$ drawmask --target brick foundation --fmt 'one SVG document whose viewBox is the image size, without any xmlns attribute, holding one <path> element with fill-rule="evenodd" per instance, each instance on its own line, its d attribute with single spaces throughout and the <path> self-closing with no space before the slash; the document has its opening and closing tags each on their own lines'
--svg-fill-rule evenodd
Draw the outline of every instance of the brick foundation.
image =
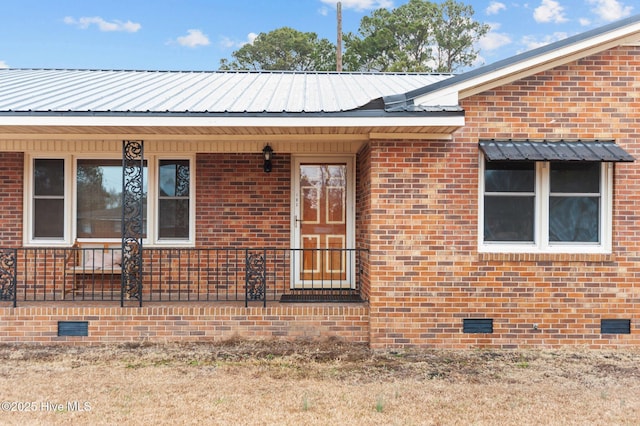
<svg viewBox="0 0 640 426">
<path fill-rule="evenodd" d="M 37 344 L 61 343 L 74 345 L 136 342 L 204 342 L 221 341 L 233 338 L 258 339 L 321 339 L 333 337 L 352 342 L 368 343 L 368 309 L 365 305 L 351 306 L 318 306 L 280 305 L 271 307 L 209 306 L 180 305 L 176 306 L 150 306 L 141 308 L 36 306 L 12 308 L 0 308 L 0 344 L 22 343 Z M 88 321 L 88 336 L 58 336 L 58 321 Z"/>
</svg>

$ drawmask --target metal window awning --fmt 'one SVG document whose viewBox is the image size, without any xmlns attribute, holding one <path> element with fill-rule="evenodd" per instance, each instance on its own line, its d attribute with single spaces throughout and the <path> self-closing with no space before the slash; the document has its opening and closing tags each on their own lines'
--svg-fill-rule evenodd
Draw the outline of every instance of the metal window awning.
<svg viewBox="0 0 640 426">
<path fill-rule="evenodd" d="M 632 162 L 636 159 L 628 153 L 613 141 L 602 141 L 598 140 L 588 141 L 556 141 L 544 140 L 540 141 L 522 140 L 484 140 L 479 142 L 479 147 L 488 161 L 581 161 L 604 162 Z"/>
</svg>

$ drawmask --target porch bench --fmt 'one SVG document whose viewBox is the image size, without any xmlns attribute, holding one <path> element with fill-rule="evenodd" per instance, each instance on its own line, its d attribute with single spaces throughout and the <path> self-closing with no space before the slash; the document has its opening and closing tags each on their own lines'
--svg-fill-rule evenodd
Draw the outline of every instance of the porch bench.
<svg viewBox="0 0 640 426">
<path fill-rule="evenodd" d="M 99 291 L 104 291 L 104 284 L 117 282 L 119 287 L 120 281 L 119 277 L 122 273 L 122 254 L 121 245 L 117 243 L 109 243 L 81 242 L 76 240 L 71 247 L 69 252 L 65 259 L 65 274 L 68 279 L 72 283 L 70 288 L 65 289 L 64 294 L 83 292 L 86 282 L 94 283 L 98 282 L 102 285 Z"/>
</svg>

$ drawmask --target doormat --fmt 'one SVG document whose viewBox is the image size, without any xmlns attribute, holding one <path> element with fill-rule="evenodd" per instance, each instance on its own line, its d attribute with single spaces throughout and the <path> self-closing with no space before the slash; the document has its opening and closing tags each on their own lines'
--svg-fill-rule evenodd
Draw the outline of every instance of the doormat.
<svg viewBox="0 0 640 426">
<path fill-rule="evenodd" d="M 362 303 L 363 301 L 361 297 L 357 294 L 333 294 L 300 293 L 296 294 L 290 294 L 282 295 L 280 301 L 282 303 Z"/>
</svg>

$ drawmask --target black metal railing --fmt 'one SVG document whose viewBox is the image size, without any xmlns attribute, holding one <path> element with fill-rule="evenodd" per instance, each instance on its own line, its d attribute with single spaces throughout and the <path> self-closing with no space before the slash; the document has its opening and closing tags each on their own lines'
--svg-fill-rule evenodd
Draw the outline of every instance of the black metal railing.
<svg viewBox="0 0 640 426">
<path fill-rule="evenodd" d="M 368 266 L 368 251 L 363 249 L 302 249 L 250 248 L 144 248 L 142 259 L 142 296 L 129 294 L 122 282 L 122 250 L 117 247 L 32 248 L 0 249 L 0 301 L 12 301 L 15 307 L 19 302 L 54 301 L 116 301 L 155 302 L 190 301 L 209 302 L 244 301 L 245 305 L 256 302 L 266 305 L 267 301 L 279 301 L 284 298 L 288 301 L 337 300 L 344 295 L 359 297 Z"/>
</svg>

